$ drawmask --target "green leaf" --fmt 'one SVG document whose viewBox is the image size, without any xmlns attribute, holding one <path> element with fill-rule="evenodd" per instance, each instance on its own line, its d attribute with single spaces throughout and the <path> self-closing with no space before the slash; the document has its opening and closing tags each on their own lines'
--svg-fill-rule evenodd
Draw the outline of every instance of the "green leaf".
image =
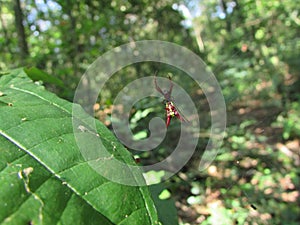
<svg viewBox="0 0 300 225">
<path fill-rule="evenodd" d="M 131 224 L 159 224 L 155 207 L 147 187 L 128 186 L 115 183 L 103 177 L 93 169 L 81 154 L 75 140 L 72 124 L 72 104 L 46 91 L 43 86 L 35 85 L 21 68 L 13 71 L 9 74 L 0 78 L 0 124 L 0 224 L 7 224 Z M 128 151 L 120 144 L 116 144 L 117 148 L 113 150 L 121 156 L 117 160 L 133 164 L 134 160 Z M 96 121 L 98 137 L 104 140 L 107 136 L 116 143 L 118 142 L 106 127 L 98 121 Z M 88 118 L 83 113 L 82 118 Z"/>
<path fill-rule="evenodd" d="M 64 86 L 63 82 L 59 79 L 43 71 L 42 71 L 35 67 L 30 67 L 32 68 L 25 68 L 24 71 L 26 72 L 27 76 L 31 78 L 34 81 L 41 81 L 52 84 L 56 85 L 60 87 L 62 87 Z"/>
</svg>

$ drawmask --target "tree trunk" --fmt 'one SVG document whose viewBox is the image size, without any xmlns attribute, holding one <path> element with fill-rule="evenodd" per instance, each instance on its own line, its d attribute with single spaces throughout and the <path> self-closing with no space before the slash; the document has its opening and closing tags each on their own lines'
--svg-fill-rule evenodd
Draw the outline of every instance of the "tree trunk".
<svg viewBox="0 0 300 225">
<path fill-rule="evenodd" d="M 26 38 L 25 29 L 23 23 L 23 12 L 22 12 L 20 0 L 15 0 L 14 11 L 15 15 L 15 19 L 16 27 L 18 38 L 18 43 L 20 50 L 22 61 L 23 61 L 28 57 L 29 53 L 28 46 Z"/>
<path fill-rule="evenodd" d="M 226 30 L 229 32 L 231 32 L 231 23 L 228 12 L 227 11 L 227 6 L 225 1 L 223 0 L 221 0 L 221 5 L 224 15 L 225 13 L 226 19 Z"/>
</svg>

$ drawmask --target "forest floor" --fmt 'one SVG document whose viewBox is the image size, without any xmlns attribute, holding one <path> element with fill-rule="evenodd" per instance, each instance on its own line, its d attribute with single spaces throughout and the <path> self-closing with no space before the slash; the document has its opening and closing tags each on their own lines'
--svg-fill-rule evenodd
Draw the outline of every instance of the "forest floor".
<svg viewBox="0 0 300 225">
<path fill-rule="evenodd" d="M 246 106 L 241 104 L 236 106 L 228 112 L 227 128 L 236 127 L 238 133 L 240 131 L 241 125 L 244 121 L 253 121 L 253 123 L 243 129 L 246 138 L 237 147 L 233 145 L 232 137 L 226 137 L 225 142 L 232 144 L 233 148 L 228 148 L 229 153 L 232 157 L 228 160 L 223 160 L 213 162 L 208 168 L 206 174 L 202 175 L 201 184 L 202 188 L 201 199 L 197 204 L 190 204 L 187 199 L 191 196 L 198 197 L 191 192 L 191 187 L 187 186 L 178 189 L 175 198 L 180 224 L 191 225 L 204 224 L 296 224 L 295 221 L 299 222 L 299 215 L 292 215 L 295 209 L 300 206 L 300 192 L 299 179 L 294 177 L 299 175 L 300 158 L 300 139 L 296 138 L 288 141 L 283 140 L 282 133 L 282 128 L 273 126 L 273 123 L 281 112 L 281 109 L 274 107 L 266 107 L 259 102 L 248 102 Z M 280 212 L 275 212 L 279 208 L 284 212 L 290 211 L 289 216 L 280 215 Z"/>
</svg>

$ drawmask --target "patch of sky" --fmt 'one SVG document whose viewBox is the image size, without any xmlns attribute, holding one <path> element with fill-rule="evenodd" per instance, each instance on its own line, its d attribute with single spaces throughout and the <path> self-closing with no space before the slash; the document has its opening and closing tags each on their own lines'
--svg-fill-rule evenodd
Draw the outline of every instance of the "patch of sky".
<svg viewBox="0 0 300 225">
<path fill-rule="evenodd" d="M 48 20 L 38 18 L 38 12 L 42 12 L 46 15 L 48 15 L 49 11 L 59 11 L 61 10 L 61 6 L 57 3 L 51 0 L 46 0 L 48 1 L 42 0 L 35 0 L 35 2 L 36 8 L 33 7 L 29 5 L 26 6 L 26 9 L 29 11 L 28 14 L 27 18 L 29 23 L 31 24 L 35 24 L 35 26 L 32 26 L 30 27 L 32 31 L 36 32 L 35 35 L 35 36 L 39 34 L 35 31 L 38 25 L 39 31 L 43 32 L 48 30 L 51 26 L 51 22 Z"/>
</svg>

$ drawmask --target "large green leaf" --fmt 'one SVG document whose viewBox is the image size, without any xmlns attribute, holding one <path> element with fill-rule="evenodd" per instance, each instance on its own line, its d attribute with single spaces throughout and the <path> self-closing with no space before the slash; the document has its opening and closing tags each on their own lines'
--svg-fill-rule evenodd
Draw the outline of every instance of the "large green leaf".
<svg viewBox="0 0 300 225">
<path fill-rule="evenodd" d="M 46 91 L 44 87 L 33 83 L 27 76 L 24 71 L 20 69 L 0 77 L 0 224 L 7 224 L 130 224 L 159 224 L 155 208 L 147 187 L 127 186 L 112 182 L 98 174 L 83 157 L 75 141 L 72 123 L 72 104 Z M 106 136 L 115 143 L 119 143 L 104 125 L 96 120 L 98 137 L 103 139 L 104 145 Z M 119 159 L 132 164 L 133 160 L 129 153 L 121 144 L 117 144 L 113 151 L 118 151 Z M 86 114 L 81 116 L 86 119 Z"/>
</svg>

